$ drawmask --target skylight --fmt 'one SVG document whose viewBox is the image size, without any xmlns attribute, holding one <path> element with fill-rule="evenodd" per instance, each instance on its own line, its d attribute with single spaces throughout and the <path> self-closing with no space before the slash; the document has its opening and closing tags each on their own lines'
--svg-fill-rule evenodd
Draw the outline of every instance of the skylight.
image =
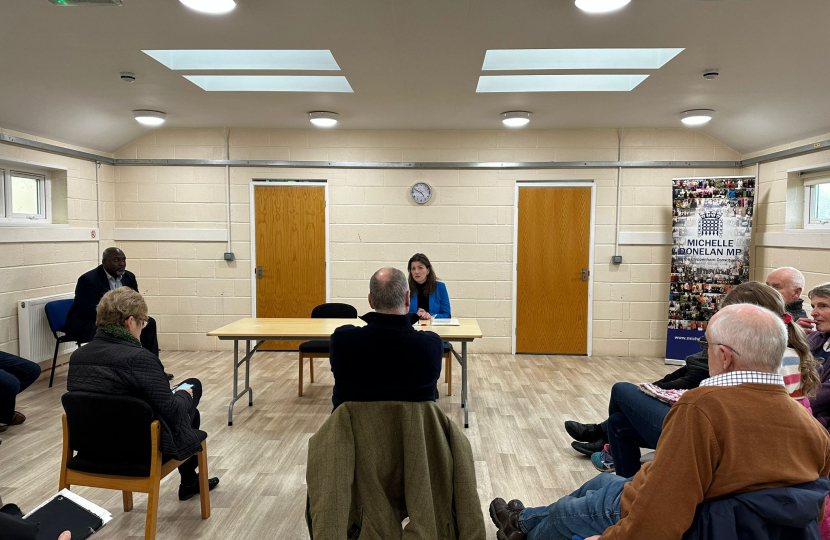
<svg viewBox="0 0 830 540">
<path fill-rule="evenodd" d="M 143 50 L 143 52 L 172 70 L 341 70 L 330 50 Z"/>
<path fill-rule="evenodd" d="M 490 50 L 486 52 L 482 70 L 564 70 L 579 69 L 583 70 L 604 69 L 659 69 L 685 49 L 682 48 L 620 48 L 616 49 L 514 49 Z"/>
<path fill-rule="evenodd" d="M 480 93 L 489 92 L 590 92 L 631 91 L 649 76 L 641 74 L 633 75 L 611 74 L 587 74 L 585 75 L 514 75 L 480 76 L 476 92 Z"/>
<path fill-rule="evenodd" d="M 353 91 L 345 76 L 283 76 L 247 75 L 184 75 L 184 77 L 203 89 L 207 91 L 235 91 L 244 92 L 257 91 L 280 92 L 341 92 L 352 93 Z"/>
</svg>

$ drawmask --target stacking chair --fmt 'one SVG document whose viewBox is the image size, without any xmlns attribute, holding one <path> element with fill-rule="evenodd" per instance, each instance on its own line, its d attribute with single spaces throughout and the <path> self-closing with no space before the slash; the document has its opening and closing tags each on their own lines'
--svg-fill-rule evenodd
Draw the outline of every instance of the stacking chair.
<svg viewBox="0 0 830 540">
<path fill-rule="evenodd" d="M 148 493 L 147 515 L 145 529 L 145 540 L 154 540 L 156 531 L 160 481 L 183 462 L 164 457 L 159 449 L 160 437 L 160 425 L 149 405 L 140 399 L 128 396 L 116 396 L 84 392 L 68 392 L 61 397 L 66 414 L 62 415 L 63 435 L 63 450 L 60 473 L 59 490 L 75 485 L 123 491 L 123 506 L 126 513 L 133 509 L 132 492 Z M 198 453 L 201 511 L 202 520 L 210 517 L 210 508 L 206 441 L 202 439 L 202 448 Z"/>
<path fill-rule="evenodd" d="M 65 299 L 48 302 L 44 307 L 48 323 L 51 331 L 56 340 L 52 366 L 50 376 L 49 387 L 52 388 L 54 377 L 59 347 L 63 343 L 75 341 L 79 346 L 88 340 L 73 337 L 65 334 L 60 336 L 57 333 L 64 333 L 68 313 L 75 299 Z"/>
<path fill-rule="evenodd" d="M 314 358 L 328 358 L 330 350 L 330 340 L 315 340 L 302 343 L 299 346 L 299 385 L 298 396 L 302 397 L 303 393 L 303 360 L 308 357 L 310 364 L 310 382 L 314 384 Z M 326 303 L 316 306 L 312 311 L 311 318 L 337 318 L 352 319 L 357 318 L 357 309 L 348 304 L 338 303 Z"/>
</svg>

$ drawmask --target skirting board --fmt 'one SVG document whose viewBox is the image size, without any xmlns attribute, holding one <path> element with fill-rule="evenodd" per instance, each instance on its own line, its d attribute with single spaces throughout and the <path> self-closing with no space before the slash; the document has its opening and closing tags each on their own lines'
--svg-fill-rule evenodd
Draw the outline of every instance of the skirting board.
<svg viewBox="0 0 830 540">
<path fill-rule="evenodd" d="M 89 228 L 62 226 L 58 225 L 52 226 L 45 225 L 29 227 L 6 226 L 0 227 L 0 243 L 24 243 L 87 242 L 97 242 L 100 238 L 100 231 L 96 228 Z"/>
<path fill-rule="evenodd" d="M 122 229 L 114 229 L 113 234 L 115 241 L 174 241 L 197 242 L 227 242 L 228 238 L 227 230 L 223 229 L 178 229 L 144 228 L 126 228 Z"/>
</svg>

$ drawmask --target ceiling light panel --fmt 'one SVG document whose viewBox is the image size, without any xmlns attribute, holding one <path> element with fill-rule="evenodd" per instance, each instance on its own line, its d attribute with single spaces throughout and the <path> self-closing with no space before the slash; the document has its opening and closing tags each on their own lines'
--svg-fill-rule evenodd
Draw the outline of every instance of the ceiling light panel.
<svg viewBox="0 0 830 540">
<path fill-rule="evenodd" d="M 207 91 L 213 91 L 228 92 L 232 91 L 243 92 L 329 92 L 352 93 L 353 91 L 347 80 L 344 76 L 275 76 L 253 75 L 185 75 L 184 77 L 203 89 Z"/>
<path fill-rule="evenodd" d="M 620 92 L 631 91 L 646 79 L 648 75 L 591 74 L 587 75 L 514 75 L 480 76 L 476 92 L 480 93 L 495 92 L 610 92 L 615 91 Z"/>
<path fill-rule="evenodd" d="M 649 48 L 629 49 L 620 48 L 616 49 L 518 49 L 490 50 L 486 52 L 482 70 L 486 71 L 495 70 L 572 70 L 617 69 L 659 69 L 685 49 L 681 48 Z"/>
<path fill-rule="evenodd" d="M 143 50 L 143 52 L 172 70 L 325 70 L 336 71 L 341 69 L 329 50 Z"/>
</svg>

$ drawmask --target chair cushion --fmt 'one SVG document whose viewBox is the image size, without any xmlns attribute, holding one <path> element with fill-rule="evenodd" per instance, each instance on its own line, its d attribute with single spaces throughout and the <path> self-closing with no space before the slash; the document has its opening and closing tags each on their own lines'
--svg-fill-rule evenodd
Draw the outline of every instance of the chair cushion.
<svg viewBox="0 0 830 540">
<path fill-rule="evenodd" d="M 135 477 L 148 477 L 150 474 L 150 462 L 130 462 L 117 458 L 103 458 L 99 456 L 89 457 L 79 453 L 67 462 L 67 469 L 89 473 Z M 170 460 L 170 456 L 163 456 L 163 461 L 166 462 Z"/>
<path fill-rule="evenodd" d="M 330 349 L 330 342 L 327 340 L 317 340 L 305 342 L 299 345 L 299 351 L 306 353 L 323 353 L 328 354 Z"/>
</svg>

